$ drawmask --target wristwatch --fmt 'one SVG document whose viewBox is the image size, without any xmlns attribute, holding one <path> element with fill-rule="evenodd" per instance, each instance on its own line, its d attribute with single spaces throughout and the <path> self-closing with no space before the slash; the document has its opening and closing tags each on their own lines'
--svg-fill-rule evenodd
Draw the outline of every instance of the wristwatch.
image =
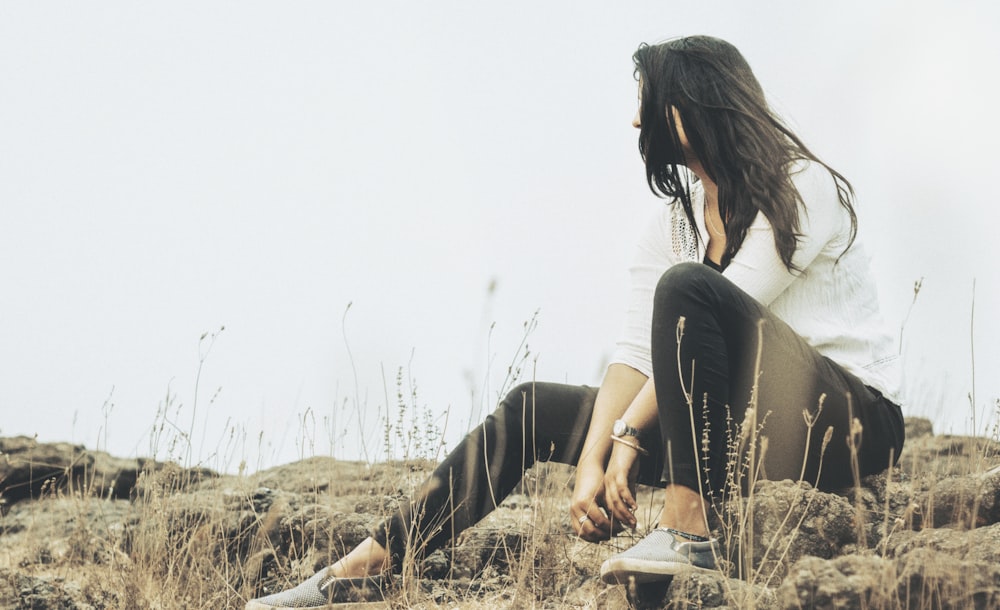
<svg viewBox="0 0 1000 610">
<path fill-rule="evenodd" d="M 619 438 L 627 436 L 638 438 L 640 437 L 640 431 L 634 427 L 630 426 L 622 419 L 618 419 L 614 421 L 612 429 L 612 435 Z"/>
<path fill-rule="evenodd" d="M 641 446 L 639 437 L 641 432 L 637 429 L 628 425 L 624 420 L 618 419 L 613 423 L 611 439 L 612 441 L 626 445 L 644 456 L 649 456 L 649 452 Z M 636 440 L 626 440 L 626 437 L 631 437 Z"/>
</svg>

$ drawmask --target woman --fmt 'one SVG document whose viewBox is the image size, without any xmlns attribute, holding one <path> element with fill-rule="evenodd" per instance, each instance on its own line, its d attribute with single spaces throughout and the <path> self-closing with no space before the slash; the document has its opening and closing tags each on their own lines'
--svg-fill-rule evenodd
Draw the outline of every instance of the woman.
<svg viewBox="0 0 1000 610">
<path fill-rule="evenodd" d="M 639 48 L 634 56 L 640 99 L 635 125 L 651 191 L 672 201 L 657 214 L 639 242 L 624 333 L 600 389 L 542 383 L 518 386 L 437 468 L 414 499 L 341 560 L 292 590 L 249 602 L 247 609 L 316 607 L 353 597 L 366 588 L 379 594 L 394 569 L 441 546 L 495 508 L 536 460 L 554 460 L 578 466 L 570 511 L 576 534 L 589 541 L 606 540 L 623 527 L 635 527 L 635 482 L 665 487 L 665 500 L 657 528 L 631 548 L 608 559 L 600 569 L 605 582 L 656 581 L 688 569 L 715 570 L 719 544 L 709 537 L 708 506 L 735 487 L 732 463 L 746 463 L 734 443 L 742 422 L 774 442 L 755 447 L 760 472 L 772 479 L 803 478 L 822 489 L 839 488 L 892 465 L 902 449 L 903 431 L 893 339 L 883 326 L 847 180 L 814 156 L 768 107 L 762 89 L 741 54 L 728 42 L 698 35 Z"/>
</svg>

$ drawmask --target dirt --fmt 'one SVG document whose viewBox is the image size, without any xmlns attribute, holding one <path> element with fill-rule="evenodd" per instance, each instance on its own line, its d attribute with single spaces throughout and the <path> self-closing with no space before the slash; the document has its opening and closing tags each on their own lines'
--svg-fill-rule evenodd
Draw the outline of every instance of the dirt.
<svg viewBox="0 0 1000 610">
<path fill-rule="evenodd" d="M 818 492 L 805 483 L 763 481 L 718 524 L 727 573 L 680 575 L 668 586 L 608 587 L 597 578 L 599 566 L 606 557 L 631 545 L 637 532 L 596 546 L 574 538 L 567 514 L 572 470 L 556 464 L 538 464 L 500 508 L 450 546 L 405 569 L 402 589 L 391 597 L 387 606 L 414 608 L 604 608 L 651 607 L 702 608 L 999 608 L 1000 596 L 1000 445 L 992 439 L 933 435 L 927 420 L 909 419 L 907 446 L 895 470 L 837 494 Z M 242 608 L 246 599 L 293 585 L 340 557 L 397 507 L 434 466 L 427 462 L 359 463 L 316 457 L 248 475 L 230 476 L 148 460 L 126 460 L 64 443 L 42 444 L 20 437 L 0 441 L 0 608 L 27 609 L 186 608 Z M 643 490 L 640 497 L 640 530 L 656 520 L 657 490 Z M 738 529 L 733 515 L 749 516 Z"/>
</svg>

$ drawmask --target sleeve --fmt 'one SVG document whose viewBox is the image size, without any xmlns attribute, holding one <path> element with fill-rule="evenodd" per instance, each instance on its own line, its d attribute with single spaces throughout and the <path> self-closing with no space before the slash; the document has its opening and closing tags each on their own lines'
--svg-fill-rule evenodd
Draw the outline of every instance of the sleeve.
<svg viewBox="0 0 1000 610">
<path fill-rule="evenodd" d="M 687 250 L 694 247 L 693 237 L 682 211 L 678 214 L 679 206 L 668 204 L 656 212 L 640 236 L 630 270 L 630 286 L 627 298 L 625 321 L 611 363 L 625 364 L 639 371 L 648 377 L 652 375 L 650 348 L 653 297 L 658 281 L 666 269 L 682 260 Z"/>
<path fill-rule="evenodd" d="M 793 176 L 793 181 L 805 206 L 800 208 L 800 238 L 792 261 L 798 269 L 805 270 L 828 245 L 835 241 L 842 235 L 846 213 L 839 201 L 836 185 L 828 170 L 819 163 L 811 163 Z M 735 284 L 763 304 L 770 305 L 802 272 L 791 272 L 785 266 L 776 250 L 772 225 L 761 212 L 757 214 L 740 249 L 730 262 L 723 274 Z"/>
</svg>

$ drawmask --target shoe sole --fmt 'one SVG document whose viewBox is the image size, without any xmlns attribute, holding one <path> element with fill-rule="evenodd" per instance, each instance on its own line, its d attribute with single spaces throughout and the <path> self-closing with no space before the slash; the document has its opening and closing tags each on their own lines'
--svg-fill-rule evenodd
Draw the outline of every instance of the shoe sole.
<svg viewBox="0 0 1000 610">
<path fill-rule="evenodd" d="M 606 561 L 601 568 L 601 577 L 604 582 L 611 585 L 627 584 L 631 578 L 638 584 L 666 580 L 678 574 L 694 571 L 699 572 L 712 572 L 716 570 L 693 565 L 687 562 L 641 560 L 628 558 L 614 558 Z"/>
<path fill-rule="evenodd" d="M 337 578 L 328 583 L 329 590 L 319 591 L 326 594 L 330 600 L 321 605 L 313 606 L 293 606 L 283 605 L 268 601 L 264 598 L 252 599 L 246 603 L 244 610 L 303 610 L 323 608 L 335 608 L 341 610 L 351 610 L 355 608 L 369 610 L 376 608 L 391 608 L 386 598 L 389 591 L 394 588 L 394 578 L 382 575 L 368 577 Z"/>
<path fill-rule="evenodd" d="M 385 601 L 373 601 L 369 602 L 347 602 L 331 603 L 326 605 L 312 608 L 330 608 L 338 610 L 372 610 L 379 608 L 390 609 L 391 605 Z M 244 610 L 310 610 L 306 609 L 287 606 L 277 606 L 264 604 L 254 601 L 250 601 L 246 605 Z"/>
</svg>

